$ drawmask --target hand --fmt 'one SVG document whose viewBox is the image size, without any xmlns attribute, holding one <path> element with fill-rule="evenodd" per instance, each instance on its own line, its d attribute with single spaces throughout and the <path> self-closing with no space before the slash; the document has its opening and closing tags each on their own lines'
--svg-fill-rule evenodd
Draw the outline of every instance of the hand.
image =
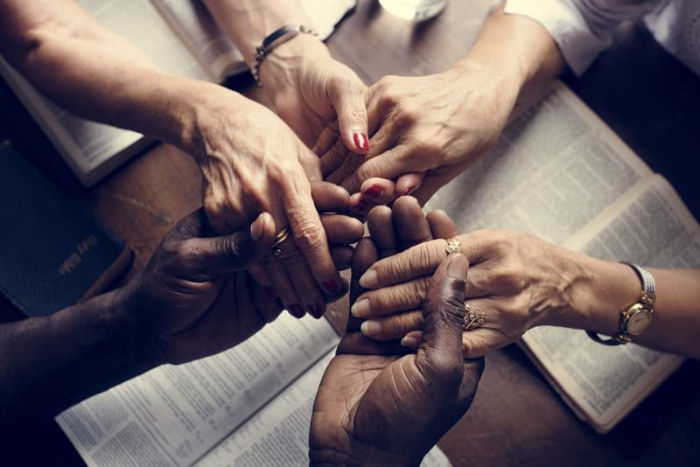
<svg viewBox="0 0 700 467">
<path fill-rule="evenodd" d="M 442 186 L 459 174 L 490 149 L 501 132 L 516 101 L 518 90 L 517 86 L 506 86 L 504 81 L 490 73 L 489 68 L 470 61 L 462 61 L 443 73 L 420 77 L 385 77 L 370 88 L 368 108 L 371 149 L 364 160 L 344 156 L 341 149 L 336 146 L 322 157 L 322 169 L 325 180 L 341 184 L 352 194 L 362 190 L 362 199 L 353 196 L 352 207 L 363 201 L 367 210 L 375 203 L 386 203 L 393 196 L 412 194 L 423 204 Z"/>
<path fill-rule="evenodd" d="M 290 241 L 285 244 L 285 256 L 271 264 L 270 268 L 257 268 L 254 272 L 256 280 L 279 296 L 285 307 L 302 316 L 305 310 L 317 315 L 324 313 L 326 301 L 335 299 L 344 293 L 342 281 L 330 254 L 327 237 L 313 202 L 310 181 L 320 180 L 318 159 L 275 114 L 262 106 L 221 87 L 207 85 L 208 92 L 197 93 L 196 121 L 185 148 L 197 160 L 204 176 L 204 207 L 211 226 L 217 234 L 231 233 L 250 223 L 262 212 L 270 212 L 279 231 L 288 225 L 291 231 Z M 301 255 L 295 254 L 297 248 Z"/>
<path fill-rule="evenodd" d="M 270 214 L 264 213 L 248 228 L 227 236 L 208 237 L 207 221 L 201 209 L 181 220 L 166 236 L 144 272 L 126 287 L 127 306 L 133 318 L 150 338 L 161 362 L 180 363 L 216 353 L 242 342 L 278 316 L 282 308 L 276 299 L 255 282 L 247 270 L 256 266 L 267 253 L 275 238 L 276 228 Z M 362 225 L 355 219 L 337 214 L 322 215 L 322 222 L 332 246 L 332 255 L 339 268 L 349 268 L 353 250 L 345 243 L 354 243 L 363 233 Z M 313 185 L 313 191 L 318 200 L 320 209 L 333 209 L 347 202 L 347 193 L 339 187 L 320 182 Z"/>
<path fill-rule="evenodd" d="M 276 230 L 274 222 L 268 213 L 261 214 L 250 227 L 226 236 L 206 237 L 206 220 L 204 212 L 200 209 L 181 220 L 164 238 L 145 270 L 124 289 L 127 299 L 126 308 L 152 344 L 158 361 L 165 363 L 182 363 L 222 351 L 243 341 L 276 317 L 281 311 L 279 305 L 255 283 L 244 270 L 260 260 L 267 252 L 274 241 Z"/>
<path fill-rule="evenodd" d="M 426 322 L 423 341 L 416 354 L 402 355 L 397 349 L 384 355 L 368 354 L 367 348 L 361 345 L 362 336 L 352 330 L 343 338 L 337 354 L 326 370 L 317 395 L 311 422 L 310 443 L 310 464 L 367 465 L 416 465 L 440 438 L 467 410 L 474 396 L 483 367 L 483 360 L 466 362 L 462 360 L 460 348 L 463 310 L 464 283 L 469 263 L 460 253 L 449 258 L 436 272 L 424 309 Z M 353 268 L 355 295 L 357 286 L 357 276 L 378 258 L 373 242 L 366 238 L 357 247 Z"/>
<path fill-rule="evenodd" d="M 260 79 L 279 116 L 290 126 L 308 147 L 324 152 L 336 141 L 349 151 L 356 154 L 366 154 L 368 150 L 366 100 L 367 87 L 350 68 L 332 58 L 327 48 L 319 39 L 304 33 L 276 48 L 262 63 L 260 69 Z"/>
<path fill-rule="evenodd" d="M 538 325 L 565 322 L 564 314 L 569 313 L 574 283 L 585 280 L 586 274 L 577 267 L 580 255 L 527 234 L 510 230 L 482 230 L 456 236 L 471 264 L 468 276 L 466 297 L 471 309 L 483 312 L 486 320 L 481 327 L 463 332 L 463 350 L 465 357 L 472 358 L 485 355 L 488 351 L 505 346 L 518 340 L 526 330 Z M 397 339 L 409 333 L 402 343 L 414 348 L 420 341 L 421 322 L 404 311 L 419 308 L 430 286 L 430 277 L 446 257 L 445 240 L 433 240 L 416 246 L 396 255 L 377 262 L 360 280 L 361 284 L 373 290 L 360 296 L 358 300 L 367 300 L 361 315 L 379 323 L 371 337 L 381 340 Z"/>
</svg>

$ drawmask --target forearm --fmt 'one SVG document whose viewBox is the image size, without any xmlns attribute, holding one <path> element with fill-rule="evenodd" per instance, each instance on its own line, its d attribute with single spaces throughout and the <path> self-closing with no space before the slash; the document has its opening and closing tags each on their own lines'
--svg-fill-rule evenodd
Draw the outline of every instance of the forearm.
<svg viewBox="0 0 700 467">
<path fill-rule="evenodd" d="M 196 109 L 208 95 L 224 91 L 215 85 L 170 75 L 157 68 L 142 52 L 127 41 L 100 25 L 84 10 L 72 1 L 26 2 L 14 1 L 0 6 L 0 30 L 0 48 L 10 63 L 38 89 L 64 108 L 82 117 L 142 133 L 172 143 L 187 151 L 196 132 Z"/>
<path fill-rule="evenodd" d="M 243 54 L 245 60 L 252 69 L 255 65 L 255 51 L 267 36 L 282 26 L 295 24 L 309 26 L 309 21 L 299 0 L 246 0 L 235 2 L 224 0 L 205 0 L 205 3 L 221 28 Z M 294 86 L 293 70 L 298 69 L 302 60 L 309 60 L 315 57 L 329 58 L 329 51 L 323 42 L 309 34 L 299 34 L 299 35 L 275 48 L 262 62 L 259 69 L 259 79 L 264 86 L 268 95 L 274 102 L 276 93 Z"/>
<path fill-rule="evenodd" d="M 289 24 L 299 24 L 308 25 L 308 20 L 303 11 L 300 0 L 242 0 L 238 1 L 222 0 L 204 0 L 204 2 L 216 20 L 219 25 L 242 53 L 247 63 L 252 66 L 254 59 L 256 47 L 260 46 L 265 37 L 280 27 Z"/>
<path fill-rule="evenodd" d="M 455 67 L 466 69 L 477 66 L 487 69 L 490 76 L 501 81 L 502 91 L 505 95 L 517 97 L 518 104 L 530 101 L 541 93 L 541 89 L 546 86 L 564 70 L 565 62 L 555 42 L 546 29 L 533 20 L 522 16 L 505 14 L 503 3 L 489 15 L 472 47 L 465 58 L 456 63 Z"/>
<path fill-rule="evenodd" d="M 33 420 L 54 416 L 77 402 L 148 370 L 157 364 L 155 353 L 148 345 L 149 341 L 129 315 L 128 299 L 123 288 L 63 310 L 48 317 L 28 319 L 0 326 L 0 372 L 2 379 L 0 386 L 0 417 L 5 424 L 11 422 L 14 426 L 31 424 Z"/>
<path fill-rule="evenodd" d="M 574 253 L 568 270 L 572 271 L 568 297 L 569 309 L 559 315 L 551 324 L 596 331 L 608 335 L 614 335 L 619 332 L 621 311 L 626 309 L 640 298 L 642 288 L 640 280 L 632 268 L 625 264 L 603 261 Z M 664 269 L 648 268 L 654 277 L 656 284 L 656 298 L 655 310 L 651 324 L 640 337 L 636 338 L 634 342 L 651 348 L 685 355 L 695 358 L 700 358 L 700 344 L 697 338 L 700 327 L 700 269 Z"/>
</svg>

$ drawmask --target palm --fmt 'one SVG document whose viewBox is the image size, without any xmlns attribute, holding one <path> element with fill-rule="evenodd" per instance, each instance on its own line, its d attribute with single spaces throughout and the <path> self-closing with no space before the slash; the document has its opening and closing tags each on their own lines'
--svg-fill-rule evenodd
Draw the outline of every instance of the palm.
<svg viewBox="0 0 700 467">
<path fill-rule="evenodd" d="M 259 287 L 247 272 L 238 272 L 227 274 L 212 281 L 201 283 L 191 283 L 187 290 L 182 289 L 181 300 L 176 312 L 181 311 L 182 315 L 180 330 L 161 338 L 161 344 L 168 362 L 178 363 L 217 353 L 242 342 L 254 334 L 268 322 L 273 320 L 282 310 L 270 300 L 265 300 Z"/>
<path fill-rule="evenodd" d="M 415 464 L 464 413 L 472 401 L 483 366 L 483 361 L 463 361 L 461 357 L 461 342 L 465 279 L 469 262 L 461 255 L 455 255 L 436 271 L 422 309 L 425 319 L 423 342 L 415 354 L 410 354 L 396 342 L 377 342 L 360 334 L 358 319 L 351 317 L 346 334 L 338 347 L 338 353 L 331 361 L 320 384 L 311 421 L 310 442 L 310 456 L 312 463 L 323 463 L 392 465 Z M 353 260 L 352 303 L 362 291 L 357 279 L 378 259 L 378 251 L 396 251 L 391 239 L 399 239 L 406 245 L 418 238 L 431 238 L 431 230 L 436 234 L 445 231 L 446 225 L 429 225 L 415 199 L 399 198 L 390 217 L 369 215 L 370 230 L 377 240 L 364 239 L 357 246 Z M 452 275 L 447 277 L 448 263 L 453 264 Z"/>
<path fill-rule="evenodd" d="M 330 362 L 318 391 L 312 422 L 312 426 L 318 428 L 311 431 L 311 445 L 328 446 L 336 446 L 346 442 L 343 438 L 345 434 L 355 437 L 354 421 L 356 412 L 368 389 L 382 372 L 400 357 L 393 356 L 358 355 L 338 355 Z"/>
</svg>

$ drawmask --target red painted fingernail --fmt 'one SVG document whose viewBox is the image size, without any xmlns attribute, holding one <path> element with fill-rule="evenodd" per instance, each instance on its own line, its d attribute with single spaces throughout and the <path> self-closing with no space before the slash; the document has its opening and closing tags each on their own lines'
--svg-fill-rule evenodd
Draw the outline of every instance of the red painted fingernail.
<svg viewBox="0 0 700 467">
<path fill-rule="evenodd" d="M 377 185 L 374 185 L 365 191 L 364 195 L 370 198 L 374 199 L 378 197 L 382 194 L 383 191 L 381 187 Z"/>
<path fill-rule="evenodd" d="M 402 196 L 407 196 L 409 195 L 414 191 L 415 187 L 409 187 L 403 192 Z"/>
<path fill-rule="evenodd" d="M 278 292 L 272 287 L 265 287 L 264 289 L 267 294 L 273 297 L 277 297 L 278 296 Z"/>
<path fill-rule="evenodd" d="M 367 208 L 367 202 L 363 200 L 360 200 L 356 205 L 354 208 L 356 211 L 360 212 L 364 212 Z"/>
<path fill-rule="evenodd" d="M 316 318 L 321 318 L 323 314 L 323 308 L 320 304 L 316 303 L 312 304 L 307 306 L 307 307 L 311 315 Z"/>
<path fill-rule="evenodd" d="M 296 304 L 293 304 L 288 307 L 289 312 L 296 318 L 300 318 L 304 316 L 304 312 L 300 305 Z"/>
<path fill-rule="evenodd" d="M 353 138 L 356 148 L 362 151 L 367 151 L 369 148 L 369 143 L 366 134 L 361 132 L 356 132 L 358 133 L 354 133 Z"/>
<path fill-rule="evenodd" d="M 326 291 L 332 294 L 335 294 L 338 290 L 339 286 L 336 280 L 330 280 L 322 283 L 323 287 L 327 290 Z"/>
</svg>

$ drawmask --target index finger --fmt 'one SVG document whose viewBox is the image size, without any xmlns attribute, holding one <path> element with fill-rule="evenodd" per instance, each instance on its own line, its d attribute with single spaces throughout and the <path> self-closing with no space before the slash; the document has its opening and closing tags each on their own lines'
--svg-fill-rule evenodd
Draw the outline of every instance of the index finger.
<svg viewBox="0 0 700 467">
<path fill-rule="evenodd" d="M 336 295 L 342 290 L 340 276 L 331 256 L 328 240 L 320 218 L 312 199 L 310 183 L 305 177 L 289 177 L 290 184 L 281 193 L 283 206 L 288 220 L 290 229 L 298 249 L 306 259 L 316 281 L 323 290 L 332 296 Z"/>
<path fill-rule="evenodd" d="M 359 283 L 365 288 L 374 289 L 408 281 L 421 276 L 432 275 L 439 265 L 447 255 L 445 248 L 447 244 L 446 240 L 439 239 L 416 245 L 402 252 L 378 261 L 360 277 Z"/>
</svg>

